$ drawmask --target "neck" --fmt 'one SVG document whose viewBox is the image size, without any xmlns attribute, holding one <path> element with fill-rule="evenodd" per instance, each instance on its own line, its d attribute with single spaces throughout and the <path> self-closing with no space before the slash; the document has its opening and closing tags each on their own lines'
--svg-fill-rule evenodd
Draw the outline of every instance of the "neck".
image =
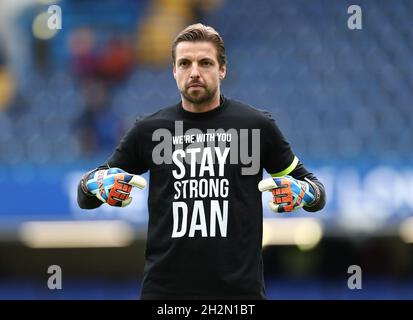
<svg viewBox="0 0 413 320">
<path fill-rule="evenodd" d="M 182 96 L 181 95 L 182 101 L 182 107 L 187 111 L 196 113 L 200 113 L 209 111 L 219 107 L 220 103 L 220 93 L 218 89 L 216 93 L 213 98 L 213 99 L 210 100 L 199 104 L 193 103 L 189 101 Z"/>
</svg>

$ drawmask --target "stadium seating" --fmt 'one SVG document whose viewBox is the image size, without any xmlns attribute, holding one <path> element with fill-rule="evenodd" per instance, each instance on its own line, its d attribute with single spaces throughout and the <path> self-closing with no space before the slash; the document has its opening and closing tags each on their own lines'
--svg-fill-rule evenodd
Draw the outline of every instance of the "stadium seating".
<svg viewBox="0 0 413 320">
<path fill-rule="evenodd" d="M 208 21 L 221 33 L 225 40 L 229 59 L 228 76 L 223 85 L 224 94 L 271 111 L 296 152 L 310 161 L 326 160 L 356 162 L 363 158 L 379 160 L 412 160 L 413 118 L 411 110 L 413 75 L 413 48 L 410 44 L 413 37 L 410 18 L 413 13 L 413 3 L 409 1 L 360 1 L 364 13 L 363 30 L 350 31 L 347 27 L 347 6 L 334 1 L 256 1 L 225 1 L 222 6 L 208 17 Z M 22 163 L 66 163 L 84 159 L 74 130 L 78 117 L 82 115 L 85 105 L 76 79 L 71 76 L 70 63 L 52 69 L 45 75 L 37 74 L 35 70 L 29 70 L 32 76 L 19 86 L 20 96 L 7 111 L 0 113 L 0 142 L 1 148 L 0 163 L 12 165 Z M 170 68 L 151 68 L 139 64 L 126 81 L 112 88 L 110 107 L 119 116 L 113 120 L 120 122 L 124 131 L 137 115 L 154 111 L 161 106 L 176 102 L 179 98 Z M 91 15 L 95 20 L 86 22 L 97 25 L 108 16 L 123 31 L 136 29 L 136 20 L 129 6 L 112 6 L 108 0 L 100 6 L 101 15 Z M 69 29 L 85 23 L 85 16 L 78 13 L 87 10 L 87 0 L 81 10 L 67 7 L 65 24 Z M 68 31 L 52 44 L 52 57 L 57 61 L 68 60 L 63 44 Z M 108 153 L 105 148 L 97 157 Z"/>
</svg>

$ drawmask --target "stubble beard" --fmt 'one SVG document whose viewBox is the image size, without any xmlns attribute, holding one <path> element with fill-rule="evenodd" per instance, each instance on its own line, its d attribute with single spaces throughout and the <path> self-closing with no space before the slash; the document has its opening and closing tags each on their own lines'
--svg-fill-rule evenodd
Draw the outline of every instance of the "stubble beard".
<svg viewBox="0 0 413 320">
<path fill-rule="evenodd" d="M 193 94 L 189 93 L 190 88 L 186 88 L 185 90 L 181 91 L 181 93 L 186 100 L 193 104 L 198 105 L 203 104 L 207 102 L 212 101 L 217 91 L 217 88 L 210 89 L 206 87 L 203 87 L 204 90 L 199 93 L 195 94 Z"/>
</svg>

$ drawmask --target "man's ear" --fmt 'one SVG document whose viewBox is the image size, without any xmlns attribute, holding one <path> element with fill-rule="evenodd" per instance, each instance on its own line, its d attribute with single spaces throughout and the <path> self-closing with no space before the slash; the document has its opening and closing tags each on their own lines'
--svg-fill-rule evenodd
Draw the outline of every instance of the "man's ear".
<svg viewBox="0 0 413 320">
<path fill-rule="evenodd" d="M 173 76 L 176 80 L 176 66 L 177 65 L 173 64 Z"/>
<path fill-rule="evenodd" d="M 219 72 L 219 79 L 222 80 L 225 78 L 226 74 L 226 66 L 224 65 L 225 66 L 221 66 Z"/>
</svg>

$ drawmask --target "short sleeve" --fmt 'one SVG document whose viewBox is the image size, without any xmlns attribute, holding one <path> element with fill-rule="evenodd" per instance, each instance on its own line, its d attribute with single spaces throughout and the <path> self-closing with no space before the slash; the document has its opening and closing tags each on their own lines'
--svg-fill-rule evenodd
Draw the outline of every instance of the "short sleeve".
<svg viewBox="0 0 413 320">
<path fill-rule="evenodd" d="M 137 119 L 134 125 L 123 137 L 113 153 L 107 160 L 107 165 L 110 167 L 117 167 L 122 169 L 130 173 L 135 174 L 142 174 L 148 170 L 142 151 L 143 147 L 139 144 L 145 140 L 141 137 L 142 125 L 142 120 Z"/>
<path fill-rule="evenodd" d="M 293 153 L 289 144 L 269 112 L 265 111 L 262 111 L 266 119 L 263 128 L 263 132 L 261 136 L 262 146 L 264 152 L 262 154 L 263 158 L 262 161 L 263 167 L 267 172 L 273 176 L 282 176 L 288 174 L 294 170 L 298 163 L 298 158 Z"/>
</svg>

